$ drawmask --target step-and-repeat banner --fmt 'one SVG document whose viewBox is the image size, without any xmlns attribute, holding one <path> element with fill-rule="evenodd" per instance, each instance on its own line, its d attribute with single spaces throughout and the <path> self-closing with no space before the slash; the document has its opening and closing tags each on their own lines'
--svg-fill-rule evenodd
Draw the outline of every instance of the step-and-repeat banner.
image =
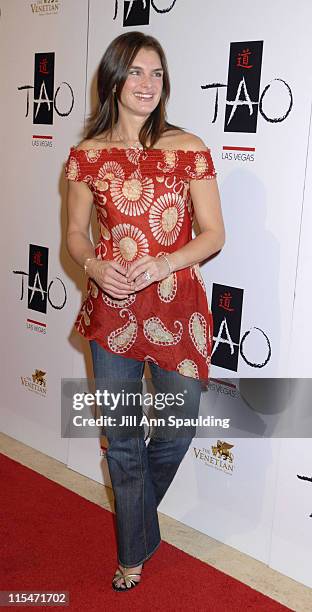
<svg viewBox="0 0 312 612">
<path fill-rule="evenodd" d="M 224 0 L 215 3 L 209 0 L 79 0 L 0 0 L 2 110 L 1 114 L 3 231 L 1 263 L 3 287 L 1 334 L 3 347 L 1 421 L 3 431 L 99 482 L 110 483 L 105 457 L 105 442 L 102 438 L 72 439 L 61 437 L 61 379 L 92 377 L 89 347 L 72 329 L 85 286 L 84 275 L 71 260 L 65 248 L 67 186 L 63 172 L 70 146 L 80 142 L 85 119 L 94 104 L 96 69 L 107 45 L 118 34 L 135 28 L 158 37 L 167 54 L 173 90 L 168 108 L 169 120 L 200 136 L 210 148 L 217 170 L 227 237 L 223 250 L 200 267 L 215 320 L 210 389 L 202 395 L 201 413 L 238 414 L 236 430 L 195 438 L 159 510 L 258 559 L 312 587 L 307 551 L 311 550 L 311 471 L 306 438 L 273 436 L 275 424 L 269 417 L 265 399 L 255 404 L 252 390 L 241 380 L 311 376 L 310 347 L 312 335 L 309 323 L 311 292 L 308 275 L 311 268 L 311 160 L 308 156 L 311 101 L 311 36 L 312 7 L 309 0 L 302 1 L 298 12 L 290 0 L 281 0 L 252 5 L 246 0 L 234 5 Z M 249 413 L 241 406 L 244 393 L 248 399 Z"/>
</svg>

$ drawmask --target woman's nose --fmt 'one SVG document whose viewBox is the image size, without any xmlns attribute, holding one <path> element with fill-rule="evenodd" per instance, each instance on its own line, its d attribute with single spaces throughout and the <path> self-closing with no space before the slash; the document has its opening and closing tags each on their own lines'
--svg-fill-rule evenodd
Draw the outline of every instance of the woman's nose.
<svg viewBox="0 0 312 612">
<path fill-rule="evenodd" d="M 150 88 L 151 84 L 151 77 L 148 75 L 142 75 L 141 82 L 141 86 L 145 87 L 146 89 Z"/>
</svg>

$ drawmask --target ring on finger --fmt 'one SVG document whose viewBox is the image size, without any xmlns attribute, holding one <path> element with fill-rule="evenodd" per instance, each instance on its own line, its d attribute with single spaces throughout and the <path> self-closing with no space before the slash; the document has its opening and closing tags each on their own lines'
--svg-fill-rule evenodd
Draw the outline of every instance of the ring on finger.
<svg viewBox="0 0 312 612">
<path fill-rule="evenodd" d="M 145 280 L 147 280 L 147 281 L 151 279 L 152 278 L 150 273 L 148 272 L 150 271 L 145 271 L 143 277 L 144 275 Z"/>
</svg>

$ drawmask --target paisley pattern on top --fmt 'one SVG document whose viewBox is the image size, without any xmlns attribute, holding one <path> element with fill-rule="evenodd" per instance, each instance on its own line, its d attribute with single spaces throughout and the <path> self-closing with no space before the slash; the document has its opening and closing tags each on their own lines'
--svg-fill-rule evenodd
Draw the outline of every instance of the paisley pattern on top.
<svg viewBox="0 0 312 612">
<path fill-rule="evenodd" d="M 191 240 L 194 212 L 189 183 L 193 180 L 208 180 L 216 177 L 210 150 L 196 151 L 153 149 L 92 149 L 84 150 L 71 147 L 65 168 L 65 175 L 68 180 L 86 182 L 93 195 L 93 201 L 96 208 L 99 231 L 99 239 L 95 250 L 98 260 L 116 260 L 126 269 L 135 261 L 146 255 L 157 257 L 175 252 Z M 88 279 L 87 295 L 81 307 L 75 323 L 76 330 L 87 339 L 94 339 L 104 348 L 113 353 L 143 361 L 152 361 L 163 369 L 176 371 L 185 376 L 208 382 L 213 333 L 213 320 L 199 266 L 195 264 L 171 274 L 161 281 L 157 281 L 124 299 L 119 300 L 102 291 L 92 279 Z"/>
</svg>

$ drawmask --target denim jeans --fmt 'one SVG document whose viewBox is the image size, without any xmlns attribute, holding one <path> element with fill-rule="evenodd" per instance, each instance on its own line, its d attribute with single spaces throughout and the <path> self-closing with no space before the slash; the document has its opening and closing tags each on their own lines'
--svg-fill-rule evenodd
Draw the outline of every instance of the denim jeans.
<svg viewBox="0 0 312 612">
<path fill-rule="evenodd" d="M 136 427 L 136 435 L 119 435 L 114 427 L 105 427 L 104 431 L 109 443 L 106 456 L 115 499 L 115 506 L 117 533 L 118 562 L 125 567 L 133 567 L 141 564 L 151 556 L 160 545 L 161 539 L 157 512 L 157 508 L 172 481 L 196 431 L 196 427 L 186 429 L 187 434 L 177 435 L 176 430 L 168 435 L 168 428 L 163 430 L 156 427 L 147 445 L 145 440 L 143 427 Z M 95 340 L 91 340 L 90 345 L 93 362 L 94 376 L 97 389 L 119 390 L 126 381 L 131 381 L 131 390 L 142 394 L 142 379 L 145 362 L 112 353 L 101 347 Z M 168 371 L 161 368 L 153 362 L 149 362 L 154 393 L 183 393 L 185 400 L 183 408 L 183 417 L 198 418 L 201 390 L 200 380 L 182 375 L 175 371 Z M 142 416 L 142 405 L 137 405 L 131 408 L 131 414 L 138 413 Z M 181 415 L 179 406 L 173 405 L 170 409 L 170 414 Z M 116 414 L 104 407 L 101 409 L 104 416 Z M 125 406 L 124 413 L 129 409 Z"/>
</svg>

